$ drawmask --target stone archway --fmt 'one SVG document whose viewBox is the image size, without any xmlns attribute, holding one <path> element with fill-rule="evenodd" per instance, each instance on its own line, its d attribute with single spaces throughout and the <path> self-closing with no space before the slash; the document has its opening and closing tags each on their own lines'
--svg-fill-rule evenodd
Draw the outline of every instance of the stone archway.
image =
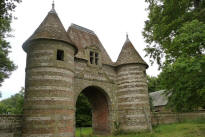
<svg viewBox="0 0 205 137">
<path fill-rule="evenodd" d="M 108 134 L 111 132 L 110 125 L 110 110 L 109 106 L 110 100 L 107 94 L 102 88 L 95 86 L 89 86 L 85 88 L 80 92 L 82 93 L 87 97 L 91 105 L 92 109 L 92 123 L 93 133 L 96 134 Z"/>
</svg>

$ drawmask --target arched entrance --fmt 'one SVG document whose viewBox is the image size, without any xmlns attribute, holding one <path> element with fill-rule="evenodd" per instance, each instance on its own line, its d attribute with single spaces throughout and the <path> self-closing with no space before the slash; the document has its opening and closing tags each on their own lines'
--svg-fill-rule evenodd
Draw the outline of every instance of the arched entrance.
<svg viewBox="0 0 205 137">
<path fill-rule="evenodd" d="M 110 120 L 109 122 L 110 117 L 109 108 L 110 100 L 108 96 L 105 91 L 101 88 L 96 86 L 89 86 L 81 91 L 88 99 L 89 103 L 91 104 L 92 110 L 92 122 L 93 134 L 109 134 L 111 130 L 110 127 Z"/>
</svg>

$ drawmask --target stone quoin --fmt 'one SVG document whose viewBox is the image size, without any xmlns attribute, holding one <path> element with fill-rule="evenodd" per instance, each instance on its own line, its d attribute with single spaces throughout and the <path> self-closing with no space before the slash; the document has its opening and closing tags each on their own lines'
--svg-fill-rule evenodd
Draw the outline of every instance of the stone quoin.
<svg viewBox="0 0 205 137">
<path fill-rule="evenodd" d="M 53 4 L 53 7 L 44 20 L 32 35 L 23 45 L 23 49 L 27 53 L 26 68 L 25 91 L 25 97 L 22 128 L 22 137 L 75 137 L 75 104 L 80 93 L 83 93 L 88 99 L 92 107 L 92 124 L 94 134 L 112 134 L 115 130 L 114 122 L 120 125 L 120 130 L 127 132 L 135 132 L 145 130 L 151 130 L 150 115 L 149 101 L 146 74 L 146 70 L 148 66 L 138 53 L 129 39 L 128 35 L 120 54 L 116 62 L 112 62 L 110 58 L 97 36 L 93 31 L 77 25 L 73 23 L 66 32 L 55 10 Z"/>
</svg>

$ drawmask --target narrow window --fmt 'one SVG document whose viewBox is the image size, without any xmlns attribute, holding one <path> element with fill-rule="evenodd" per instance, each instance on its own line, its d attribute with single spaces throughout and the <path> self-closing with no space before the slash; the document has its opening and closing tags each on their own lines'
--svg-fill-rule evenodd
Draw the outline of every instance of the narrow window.
<svg viewBox="0 0 205 137">
<path fill-rule="evenodd" d="M 95 64 L 98 65 L 99 58 L 98 57 L 98 53 L 95 53 Z"/>
<path fill-rule="evenodd" d="M 90 63 L 93 64 L 94 62 L 94 54 L 91 50 L 90 52 Z"/>
<path fill-rule="evenodd" d="M 64 51 L 62 50 L 57 50 L 57 60 L 64 61 Z"/>
</svg>

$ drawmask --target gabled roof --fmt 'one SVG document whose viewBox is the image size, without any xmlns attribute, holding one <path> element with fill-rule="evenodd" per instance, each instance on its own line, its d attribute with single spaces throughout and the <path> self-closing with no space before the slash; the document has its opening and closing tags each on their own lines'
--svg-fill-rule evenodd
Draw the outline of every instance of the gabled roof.
<svg viewBox="0 0 205 137">
<path fill-rule="evenodd" d="M 162 106 L 167 105 L 168 101 L 169 94 L 167 97 L 164 90 L 161 90 L 159 91 L 149 93 L 149 95 L 152 99 L 152 102 L 153 106 Z"/>
<path fill-rule="evenodd" d="M 42 39 L 49 39 L 63 41 L 68 43 L 72 45 L 73 45 L 72 41 L 71 40 L 68 36 L 55 10 L 54 7 L 53 8 L 48 14 L 44 20 L 32 35 L 23 45 L 23 49 L 26 50 L 28 42 L 33 41 L 31 40 Z"/>
<path fill-rule="evenodd" d="M 78 58 L 85 59 L 87 60 L 88 58 L 86 56 L 85 49 L 90 47 L 97 46 L 95 47 L 101 51 L 102 60 L 102 64 L 105 64 L 112 65 L 113 63 L 111 59 L 104 48 L 102 44 L 98 38 L 94 31 L 88 29 L 72 23 L 67 32 L 68 35 L 76 46 L 77 46 L 78 50 L 78 54 L 75 56 Z"/>
<path fill-rule="evenodd" d="M 123 46 L 119 56 L 117 60 L 116 65 L 130 64 L 132 63 L 143 64 L 147 66 L 148 67 L 147 63 L 144 61 L 136 50 L 131 42 L 128 37 L 128 36 L 127 34 L 127 38 Z"/>
</svg>

